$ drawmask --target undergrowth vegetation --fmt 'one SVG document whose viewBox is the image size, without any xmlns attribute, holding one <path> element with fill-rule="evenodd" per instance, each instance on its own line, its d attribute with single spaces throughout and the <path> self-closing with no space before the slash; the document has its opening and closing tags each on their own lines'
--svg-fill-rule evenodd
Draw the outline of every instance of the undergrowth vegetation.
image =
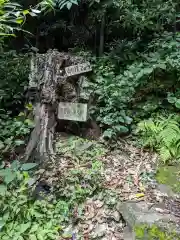
<svg viewBox="0 0 180 240">
<path fill-rule="evenodd" d="M 140 132 L 142 138 L 143 144 L 146 147 L 150 147 L 150 148 L 158 151 L 163 162 L 165 163 L 171 160 L 179 160 L 180 156 L 180 127 L 179 120 L 180 120 L 178 115 L 172 116 L 170 115 L 168 118 L 162 117 L 158 119 L 157 117 L 154 121 L 152 119 L 141 121 L 138 125 L 137 131 Z"/>
<path fill-rule="evenodd" d="M 23 163 L 23 155 L 28 137 L 33 126 L 31 115 L 33 108 L 31 103 L 27 102 L 28 77 L 31 54 L 37 52 L 43 53 L 52 48 L 57 48 L 61 52 L 70 51 L 78 53 L 91 62 L 93 71 L 88 76 L 87 90 L 91 92 L 89 113 L 91 118 L 101 127 L 105 139 L 115 139 L 131 134 L 145 147 L 158 152 L 163 163 L 169 163 L 180 160 L 180 121 L 179 117 L 180 101 L 180 19 L 180 2 L 176 0 L 131 1 L 123 0 L 106 1 L 44 0 L 32 7 L 32 3 L 22 0 L 17 1 L 11 5 L 10 1 L 0 0 L 0 150 L 0 195 L 0 240 L 45 240 L 54 239 L 59 236 L 64 224 L 70 217 L 74 217 L 73 212 L 74 206 L 79 205 L 98 191 L 103 187 L 103 165 L 100 158 L 106 154 L 105 147 L 96 142 L 73 137 L 64 142 L 56 141 L 56 149 L 57 155 L 43 173 L 53 190 L 53 200 L 38 200 L 33 196 L 34 188 L 30 176 L 36 176 L 33 171 L 28 172 L 37 163 Z M 57 14 L 48 14 L 50 10 Z M 152 235 L 158 232 L 154 229 Z M 64 167 L 58 166 L 59 162 Z M 23 34 L 19 32 L 23 28 Z M 21 6 L 26 6 L 25 10 Z"/>
<path fill-rule="evenodd" d="M 5 240 L 13 239 L 18 240 L 20 239 L 29 240 L 55 239 L 59 235 L 59 231 L 61 231 L 63 226 L 61 224 L 66 220 L 69 213 L 69 206 L 67 201 L 57 200 L 55 199 L 51 202 L 46 200 L 38 201 L 33 197 L 32 192 L 32 188 L 28 185 L 30 185 L 30 178 L 27 172 L 22 172 L 24 173 L 16 172 L 16 177 L 8 185 L 8 189 L 2 191 L 2 188 L 0 184 L 1 191 L 0 206 L 1 215 L 0 220 L 0 239 Z M 24 164 L 24 168 L 26 167 Z"/>
<path fill-rule="evenodd" d="M 70 166 L 67 170 L 63 175 L 65 177 L 60 176 L 61 180 L 59 183 L 56 183 L 55 186 L 59 195 L 68 198 L 72 202 L 83 202 L 86 198 L 91 196 L 101 188 L 103 183 L 103 165 L 101 159 L 106 152 L 105 148 L 100 144 L 99 144 L 94 141 L 85 140 L 81 138 L 72 136 L 67 140 L 63 141 L 60 139 L 56 144 L 57 154 L 65 157 L 65 159 L 69 157 L 71 160 Z"/>
</svg>

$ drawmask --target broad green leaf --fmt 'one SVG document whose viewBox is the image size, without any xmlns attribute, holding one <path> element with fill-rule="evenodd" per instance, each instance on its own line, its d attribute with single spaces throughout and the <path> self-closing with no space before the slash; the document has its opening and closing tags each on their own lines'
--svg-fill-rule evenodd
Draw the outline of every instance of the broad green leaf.
<svg viewBox="0 0 180 240">
<path fill-rule="evenodd" d="M 107 138 L 105 137 L 109 138 L 112 138 L 115 134 L 113 130 L 111 129 L 107 129 L 105 132 L 104 130 L 103 137 Z"/>
<path fill-rule="evenodd" d="M 72 2 L 68 2 L 66 6 L 67 6 L 67 7 L 69 10 L 72 6 Z"/>
<path fill-rule="evenodd" d="M 175 106 L 179 109 L 180 109 L 180 99 L 179 99 L 175 102 Z"/>
<path fill-rule="evenodd" d="M 17 20 L 16 18 L 16 23 L 21 24 L 23 23 L 24 19 L 22 18 L 18 18 Z"/>
<path fill-rule="evenodd" d="M 31 224 L 31 222 L 29 222 L 25 224 L 21 224 L 20 226 L 20 230 L 19 230 L 21 234 L 25 232 L 26 232 L 27 229 L 30 228 Z"/>
<path fill-rule="evenodd" d="M 127 133 L 129 131 L 127 127 L 121 125 L 117 125 L 113 128 L 117 129 L 115 130 L 119 132 L 117 133 Z"/>
<path fill-rule="evenodd" d="M 31 233 L 33 233 L 37 231 L 39 227 L 39 224 L 35 224 L 31 227 L 30 232 Z"/>
<path fill-rule="evenodd" d="M 125 123 L 129 125 L 130 124 L 132 123 L 133 119 L 127 116 L 123 119 L 125 119 Z"/>
<path fill-rule="evenodd" d="M 36 14 L 42 13 L 41 12 L 41 11 L 37 9 L 31 9 L 32 12 Z"/>
<path fill-rule="evenodd" d="M 168 102 L 172 104 L 176 102 L 177 98 L 175 97 L 168 97 L 167 100 L 168 98 Z"/>
<path fill-rule="evenodd" d="M 16 170 L 18 170 L 20 166 L 20 162 L 16 160 L 14 161 L 13 161 L 11 165 L 11 169 Z"/>
<path fill-rule="evenodd" d="M 29 14 L 29 10 L 23 10 L 23 14 L 25 15 Z"/>
<path fill-rule="evenodd" d="M 5 224 L 5 221 L 1 220 L 0 221 L 0 232 L 2 228 Z"/>
<path fill-rule="evenodd" d="M 26 123 L 28 126 L 33 127 L 34 126 L 34 122 L 32 120 L 28 119 L 26 119 L 24 123 Z"/>
<path fill-rule="evenodd" d="M 2 150 L 5 146 L 3 142 L 1 140 L 0 142 L 0 150 Z"/>
<path fill-rule="evenodd" d="M 16 177 L 16 173 L 11 171 L 11 173 L 7 174 L 4 178 L 4 182 L 7 184 L 11 183 Z"/>
<path fill-rule="evenodd" d="M 22 164 L 21 169 L 22 170 L 27 171 L 32 169 L 36 167 L 38 165 L 35 163 L 24 163 L 26 164 Z"/>
<path fill-rule="evenodd" d="M 32 103 L 27 103 L 29 104 L 26 104 L 25 108 L 26 106 L 26 110 L 27 108 L 29 111 L 33 110 L 33 106 Z"/>
<path fill-rule="evenodd" d="M 0 171 L 0 175 L 1 177 L 5 177 L 7 175 L 11 175 L 12 171 L 11 169 L 7 168 L 5 169 L 1 169 Z"/>
<path fill-rule="evenodd" d="M 7 190 L 7 186 L 3 184 L 0 184 L 0 195 L 3 196 L 5 195 L 3 194 L 5 194 Z M 1 223 L 0 222 L 0 224 L 1 224 Z"/>
<path fill-rule="evenodd" d="M 37 236 L 37 239 L 40 240 L 44 240 L 44 238 L 40 232 Z"/>
<path fill-rule="evenodd" d="M 15 140 L 15 142 L 14 142 L 16 146 L 19 146 L 24 144 L 24 141 L 22 140 Z"/>
<path fill-rule="evenodd" d="M 29 240 L 37 240 L 36 235 L 32 234 L 30 235 L 29 236 Z"/>
</svg>

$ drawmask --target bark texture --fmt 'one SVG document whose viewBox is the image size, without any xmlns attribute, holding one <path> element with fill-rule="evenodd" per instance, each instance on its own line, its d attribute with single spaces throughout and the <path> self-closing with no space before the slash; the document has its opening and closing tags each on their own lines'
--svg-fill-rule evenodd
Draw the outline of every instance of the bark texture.
<svg viewBox="0 0 180 240">
<path fill-rule="evenodd" d="M 82 58 L 69 55 L 65 53 L 60 53 L 55 50 L 51 50 L 44 54 L 38 54 L 32 57 L 31 64 L 31 72 L 29 78 L 29 89 L 35 89 L 34 112 L 34 118 L 35 126 L 31 134 L 30 139 L 27 146 L 25 156 L 26 161 L 33 157 L 42 162 L 53 155 L 54 153 L 53 143 L 56 123 L 57 123 L 56 119 L 57 107 L 59 101 L 78 101 L 78 83 L 80 76 L 75 76 L 68 78 L 65 73 L 64 68 L 73 65 L 84 62 Z"/>
</svg>

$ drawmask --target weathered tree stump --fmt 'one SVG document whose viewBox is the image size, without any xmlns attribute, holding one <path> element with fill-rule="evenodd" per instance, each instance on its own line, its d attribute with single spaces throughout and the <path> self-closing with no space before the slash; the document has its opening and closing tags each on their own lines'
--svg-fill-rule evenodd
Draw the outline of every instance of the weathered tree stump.
<svg viewBox="0 0 180 240">
<path fill-rule="evenodd" d="M 69 66 L 78 64 L 79 63 L 83 63 L 83 58 L 79 57 L 72 56 L 66 53 L 60 53 L 55 50 L 51 50 L 44 54 L 38 54 L 32 57 L 31 64 L 31 73 L 29 79 L 29 89 L 34 89 L 36 93 L 34 101 L 34 118 L 35 126 L 32 132 L 26 149 L 25 158 L 26 161 L 33 157 L 38 159 L 42 162 L 54 154 L 53 142 L 54 138 L 55 128 L 57 121 L 57 108 L 59 101 L 75 101 L 78 99 L 79 91 L 78 82 L 82 75 L 80 75 L 69 77 L 65 74 L 64 68 Z"/>
</svg>

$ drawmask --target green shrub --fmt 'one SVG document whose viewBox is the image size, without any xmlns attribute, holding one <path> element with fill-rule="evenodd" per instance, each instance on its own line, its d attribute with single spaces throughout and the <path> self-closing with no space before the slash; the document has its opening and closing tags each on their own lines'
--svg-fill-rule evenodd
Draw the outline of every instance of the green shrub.
<svg viewBox="0 0 180 240">
<path fill-rule="evenodd" d="M 143 144 L 145 147 L 149 147 L 158 151 L 163 162 L 166 162 L 170 160 L 178 160 L 180 157 L 180 135 L 179 116 L 177 115 L 171 115 L 167 118 L 163 117 L 153 120 L 151 119 L 142 121 L 138 124 L 137 131 L 140 135 L 142 138 Z"/>
<path fill-rule="evenodd" d="M 0 60 L 0 109 L 5 109 L 11 111 L 16 114 L 19 112 L 19 109 L 22 109 L 24 105 L 24 91 L 28 84 L 29 64 L 29 62 L 30 56 L 26 55 L 22 55 L 18 54 L 14 51 L 11 51 L 7 52 L 1 53 Z"/>
<path fill-rule="evenodd" d="M 12 159 L 16 158 L 16 149 L 22 145 L 24 145 L 27 137 L 30 132 L 31 129 L 34 125 L 32 120 L 26 117 L 25 113 L 21 112 L 18 116 L 13 118 L 8 115 L 8 112 L 6 112 L 2 110 L 1 112 L 0 110 L 0 160 L 1 160 L 5 157 Z"/>
<path fill-rule="evenodd" d="M 17 240 L 46 240 L 55 239 L 59 236 L 59 232 L 62 228 L 62 224 L 66 219 L 69 212 L 69 207 L 68 203 L 60 200 L 58 201 L 55 200 L 51 203 L 45 200 L 39 201 L 33 198 L 31 189 L 28 187 L 29 177 L 26 171 L 21 174 L 17 174 L 16 182 L 15 180 L 8 185 L 8 189 L 4 192 L 0 187 L 0 210 L 1 214 L 0 219 L 0 240 L 8 240 L 12 239 Z"/>
<path fill-rule="evenodd" d="M 164 109 L 164 98 L 167 102 L 166 96 L 168 91 L 172 91 L 174 85 L 177 89 L 179 86 L 180 73 L 179 44 L 180 35 L 177 33 L 177 39 L 173 38 L 172 34 L 165 33 L 161 36 L 158 36 L 147 45 L 146 53 L 136 52 L 137 56 L 133 63 L 132 61 L 126 62 L 126 65 L 119 66 L 112 64 L 111 60 L 106 57 L 96 61 L 94 68 L 94 73 L 89 88 L 93 89 L 95 102 L 94 106 L 91 110 L 92 115 L 94 115 L 96 119 L 101 125 L 105 131 L 103 135 L 109 138 L 114 137 L 122 134 L 126 134 L 130 132 L 132 122 L 135 117 L 134 112 L 138 117 L 138 111 L 142 113 L 139 115 L 141 119 L 160 108 Z"/>
<path fill-rule="evenodd" d="M 57 154 L 60 154 L 67 158 L 70 158 L 72 167 L 66 169 L 61 175 L 58 180 L 55 184 L 54 188 L 55 188 L 57 193 L 60 197 L 64 197 L 72 203 L 79 203 L 83 202 L 86 198 L 91 196 L 102 187 L 103 179 L 103 164 L 100 158 L 107 152 L 102 145 L 94 141 L 87 140 L 77 137 L 70 137 L 64 141 L 60 139 L 56 144 L 56 150 Z"/>
</svg>

